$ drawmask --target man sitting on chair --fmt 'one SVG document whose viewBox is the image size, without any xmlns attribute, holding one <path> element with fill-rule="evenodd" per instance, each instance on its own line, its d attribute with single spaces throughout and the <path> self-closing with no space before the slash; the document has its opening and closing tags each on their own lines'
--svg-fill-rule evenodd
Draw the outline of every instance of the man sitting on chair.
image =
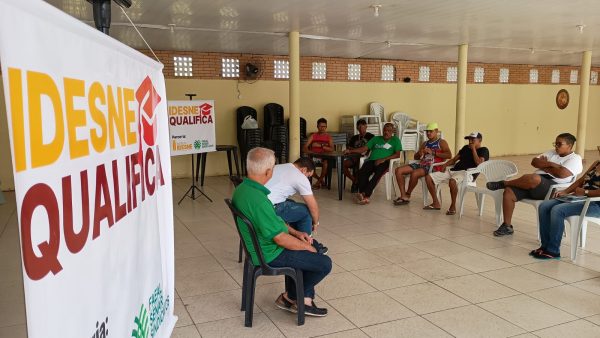
<svg viewBox="0 0 600 338">
<path fill-rule="evenodd" d="M 442 162 L 452 157 L 452 153 L 447 142 L 440 137 L 438 133 L 438 123 L 429 123 L 426 127 L 426 135 L 428 140 L 421 144 L 418 151 L 414 155 L 414 159 L 420 161 L 410 164 L 401 166 L 395 169 L 395 175 L 401 195 L 393 201 L 393 205 L 404 205 L 409 203 L 410 197 L 413 190 L 416 186 L 420 178 L 428 175 L 430 169 L 433 164 Z M 408 189 L 406 189 L 404 175 L 410 175 Z M 434 172 L 440 171 L 441 166 L 434 167 Z"/>
<path fill-rule="evenodd" d="M 324 118 L 318 118 L 317 125 L 318 132 L 311 134 L 303 148 L 304 153 L 312 152 L 318 155 L 311 155 L 311 157 L 316 157 L 314 161 L 322 164 L 321 174 L 317 176 L 316 171 L 313 176 L 318 180 L 313 187 L 315 189 L 319 189 L 325 185 L 325 178 L 327 177 L 328 169 L 328 161 L 325 159 L 320 159 L 318 156 L 319 153 L 330 152 L 334 150 L 333 140 L 330 134 L 327 133 L 327 120 Z"/>
<path fill-rule="evenodd" d="M 312 236 L 312 232 L 317 230 L 319 223 L 319 210 L 317 202 L 313 194 L 310 183 L 308 178 L 313 175 L 315 167 L 313 162 L 310 158 L 302 157 L 292 163 L 279 164 L 274 166 L 272 178 L 264 186 L 270 190 L 269 199 L 274 205 L 276 214 L 297 231 L 304 232 Z M 328 249 L 313 239 L 313 246 L 321 253 L 326 254 Z M 305 203 L 300 203 L 288 198 L 297 193 L 300 194 Z"/>
<path fill-rule="evenodd" d="M 285 283 L 285 292 L 280 295 L 275 302 L 277 307 L 292 312 L 297 312 L 295 301 L 304 301 L 306 315 L 317 316 L 324 316 L 328 313 L 326 308 L 318 308 L 314 302 L 315 292 L 314 287 L 329 274 L 332 268 L 332 263 L 329 257 L 318 253 L 312 245 L 312 238 L 306 233 L 298 231 L 289 226 L 277 215 L 268 197 L 270 191 L 263 185 L 271 179 L 275 162 L 274 151 L 258 147 L 249 151 L 247 155 L 247 167 L 248 177 L 235 189 L 232 199 L 233 205 L 252 222 L 255 228 L 259 244 L 264 256 L 266 263 L 273 267 L 290 267 L 302 270 L 304 287 L 304 300 L 297 300 L 294 280 L 286 276 Z M 240 219 L 238 223 L 243 240 L 250 254 L 252 263 L 256 266 L 260 264 L 257 256 L 253 249 L 252 240 L 248 231 Z"/>
<path fill-rule="evenodd" d="M 462 148 L 451 160 L 440 166 L 440 171 L 432 173 L 429 175 L 425 176 L 428 190 L 433 200 L 432 204 L 424 207 L 425 210 L 441 210 L 441 204 L 437 196 L 436 190 L 436 186 L 441 183 L 448 182 L 451 196 L 451 204 L 445 215 L 454 215 L 456 212 L 456 200 L 458 192 L 458 187 L 465 178 L 465 172 L 467 169 L 474 168 L 485 161 L 489 160 L 489 152 L 487 148 L 481 146 L 482 138 L 482 134 L 478 132 L 474 132 L 464 137 L 469 143 Z M 455 165 L 450 169 L 446 168 L 451 165 Z"/>
<path fill-rule="evenodd" d="M 365 119 L 361 119 L 356 122 L 356 128 L 359 133 L 351 137 L 347 145 L 347 149 L 356 149 L 364 146 L 375 136 L 371 133 L 367 132 L 367 123 Z M 344 175 L 349 178 L 352 182 L 351 189 L 351 193 L 355 193 L 358 192 L 358 179 L 353 174 L 351 170 L 353 168 L 358 167 L 360 159 L 358 158 L 349 158 L 344 160 L 343 164 L 344 170 Z"/>
<path fill-rule="evenodd" d="M 395 158 L 399 158 L 402 147 L 400 140 L 393 135 L 394 127 L 392 123 L 385 123 L 383 131 L 383 136 L 374 136 L 365 146 L 354 149 L 347 149 L 344 153 L 363 153 L 371 149 L 370 157 L 363 164 L 358 173 L 359 191 L 356 196 L 356 202 L 362 205 L 370 203 L 369 199 L 381 177 L 386 173 L 389 167 L 389 161 Z"/>
<path fill-rule="evenodd" d="M 575 136 L 569 133 L 564 133 L 557 136 L 555 142 L 553 143 L 554 149 L 546 152 L 536 157 L 532 160 L 531 165 L 538 169 L 532 174 L 526 174 L 517 179 L 508 181 L 488 182 L 486 187 L 491 190 L 504 189 L 503 196 L 503 223 L 497 230 L 492 233 L 496 236 L 503 236 L 513 234 L 512 217 L 516 201 L 523 199 L 543 200 L 547 194 L 551 185 L 558 183 L 567 183 L 583 171 L 582 159 L 579 155 L 573 152 L 573 147 L 576 140 Z"/>
</svg>

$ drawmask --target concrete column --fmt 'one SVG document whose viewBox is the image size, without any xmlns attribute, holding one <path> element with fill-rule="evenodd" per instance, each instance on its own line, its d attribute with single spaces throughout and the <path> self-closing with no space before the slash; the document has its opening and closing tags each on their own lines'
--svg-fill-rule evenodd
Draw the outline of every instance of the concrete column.
<svg viewBox="0 0 600 338">
<path fill-rule="evenodd" d="M 584 51 L 582 57 L 582 63 L 580 71 L 581 76 L 580 79 L 580 93 L 578 114 L 576 151 L 583 159 L 585 156 L 586 134 L 588 110 L 588 102 L 590 78 L 592 51 Z"/>
<path fill-rule="evenodd" d="M 463 145 L 462 141 L 465 135 L 466 98 L 467 67 L 468 44 L 463 44 L 459 46 L 457 73 L 457 85 L 455 133 L 455 148 L 454 155 L 457 154 Z"/>
<path fill-rule="evenodd" d="M 289 33 L 289 129 L 289 161 L 292 162 L 300 157 L 300 48 L 299 46 L 300 36 L 298 31 L 293 31 Z"/>
</svg>

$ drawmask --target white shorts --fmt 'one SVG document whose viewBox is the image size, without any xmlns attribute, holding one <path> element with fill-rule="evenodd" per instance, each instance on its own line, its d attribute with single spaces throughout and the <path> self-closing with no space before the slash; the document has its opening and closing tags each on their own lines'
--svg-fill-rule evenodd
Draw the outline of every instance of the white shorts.
<svg viewBox="0 0 600 338">
<path fill-rule="evenodd" d="M 457 185 L 460 185 L 463 181 L 466 175 L 466 171 L 463 170 L 459 171 L 451 171 L 450 169 L 446 169 L 446 171 L 442 172 L 434 172 L 429 175 L 432 179 L 435 185 L 437 185 L 441 183 L 447 183 L 450 179 L 454 179 L 456 181 Z"/>
</svg>

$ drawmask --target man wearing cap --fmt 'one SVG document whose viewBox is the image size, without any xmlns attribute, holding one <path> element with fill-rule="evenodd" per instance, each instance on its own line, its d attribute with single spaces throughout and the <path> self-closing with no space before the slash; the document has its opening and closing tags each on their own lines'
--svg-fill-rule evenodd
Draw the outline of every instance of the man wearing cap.
<svg viewBox="0 0 600 338">
<path fill-rule="evenodd" d="M 475 131 L 464 137 L 468 141 L 468 145 L 463 146 L 459 153 L 447 162 L 440 166 L 440 171 L 425 176 L 428 190 L 433 200 L 432 204 L 424 207 L 425 210 L 441 210 L 441 204 L 437 197 L 436 190 L 436 185 L 444 182 L 448 182 L 450 188 L 451 200 L 451 204 L 445 215 L 454 215 L 456 212 L 456 199 L 458 192 L 458 187 L 465 177 L 465 170 L 476 167 L 485 161 L 489 160 L 489 150 L 485 147 L 481 147 L 482 137 L 482 133 Z M 447 168 L 453 165 L 450 169 Z"/>
<path fill-rule="evenodd" d="M 395 169 L 395 174 L 400 192 L 400 196 L 393 201 L 394 205 L 404 205 L 409 203 L 411 193 L 416 186 L 419 178 L 423 177 L 429 173 L 431 166 L 435 163 L 439 163 L 452 157 L 451 151 L 447 142 L 439 137 L 438 124 L 434 122 L 426 125 L 426 135 L 428 139 L 420 145 L 419 149 L 414 155 L 414 159 L 413 163 L 401 166 Z M 410 175 L 408 189 L 405 188 L 405 175 Z M 434 172 L 439 171 L 440 167 L 434 167 Z"/>
<path fill-rule="evenodd" d="M 569 183 L 574 181 L 575 177 L 583 171 L 582 158 L 572 150 L 576 139 L 571 133 L 562 133 L 557 136 L 555 142 L 553 143 L 554 149 L 546 152 L 532 159 L 531 165 L 537 169 L 534 174 L 526 174 L 514 180 L 507 181 L 489 182 L 485 185 L 488 189 L 493 190 L 504 189 L 503 196 L 503 222 L 499 228 L 492 233 L 496 236 L 513 235 L 512 216 L 516 202 L 522 199 L 526 199 L 543 200 L 547 194 L 552 185 L 558 183 Z"/>
</svg>

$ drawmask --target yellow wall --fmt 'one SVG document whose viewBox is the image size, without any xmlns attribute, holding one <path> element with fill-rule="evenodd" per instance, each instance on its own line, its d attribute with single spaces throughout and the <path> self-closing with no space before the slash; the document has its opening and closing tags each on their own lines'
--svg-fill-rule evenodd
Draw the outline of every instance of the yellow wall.
<svg viewBox="0 0 600 338">
<path fill-rule="evenodd" d="M 467 88 L 467 131 L 478 130 L 484 134 L 484 143 L 490 150 L 492 156 L 538 153 L 550 149 L 555 136 L 562 131 L 576 134 L 576 130 L 579 89 L 578 85 L 543 85 L 469 84 Z M 329 130 L 339 130 L 339 116 L 361 114 L 368 112 L 368 102 L 377 101 L 384 105 L 387 115 L 395 111 L 402 111 L 424 122 L 437 121 L 452 149 L 454 142 L 455 84 L 329 82 L 307 81 L 301 83 L 301 114 L 307 121 L 309 132 L 315 130 L 316 121 L 320 116 L 329 119 Z M 185 93 L 197 93 L 196 99 L 214 99 L 216 112 L 216 131 L 218 144 L 237 144 L 235 128 L 235 108 L 245 105 L 257 108 L 259 125 L 262 125 L 262 107 L 268 102 L 276 102 L 284 106 L 286 113 L 288 102 L 288 83 L 284 81 L 274 81 L 260 80 L 252 84 L 239 83 L 240 99 L 236 88 L 237 80 L 202 80 L 170 79 L 166 81 L 168 100 L 187 100 Z M 593 126 L 600 126 L 600 87 L 592 86 L 590 90 L 587 136 L 587 149 L 593 149 L 600 144 L 600 135 Z M 7 159 L 10 153 L 4 99 L 0 93 L 0 153 L 3 159 Z M 208 154 L 207 175 L 222 175 L 228 173 L 225 153 Z M 173 177 L 189 177 L 191 169 L 190 156 L 172 157 Z M 5 160 L 0 162 L 0 178 L 2 189 L 13 188 L 12 168 L 10 161 Z M 571 102 L 565 110 L 559 110 L 555 104 L 555 94 L 561 88 L 566 88 L 570 94 Z"/>
</svg>

